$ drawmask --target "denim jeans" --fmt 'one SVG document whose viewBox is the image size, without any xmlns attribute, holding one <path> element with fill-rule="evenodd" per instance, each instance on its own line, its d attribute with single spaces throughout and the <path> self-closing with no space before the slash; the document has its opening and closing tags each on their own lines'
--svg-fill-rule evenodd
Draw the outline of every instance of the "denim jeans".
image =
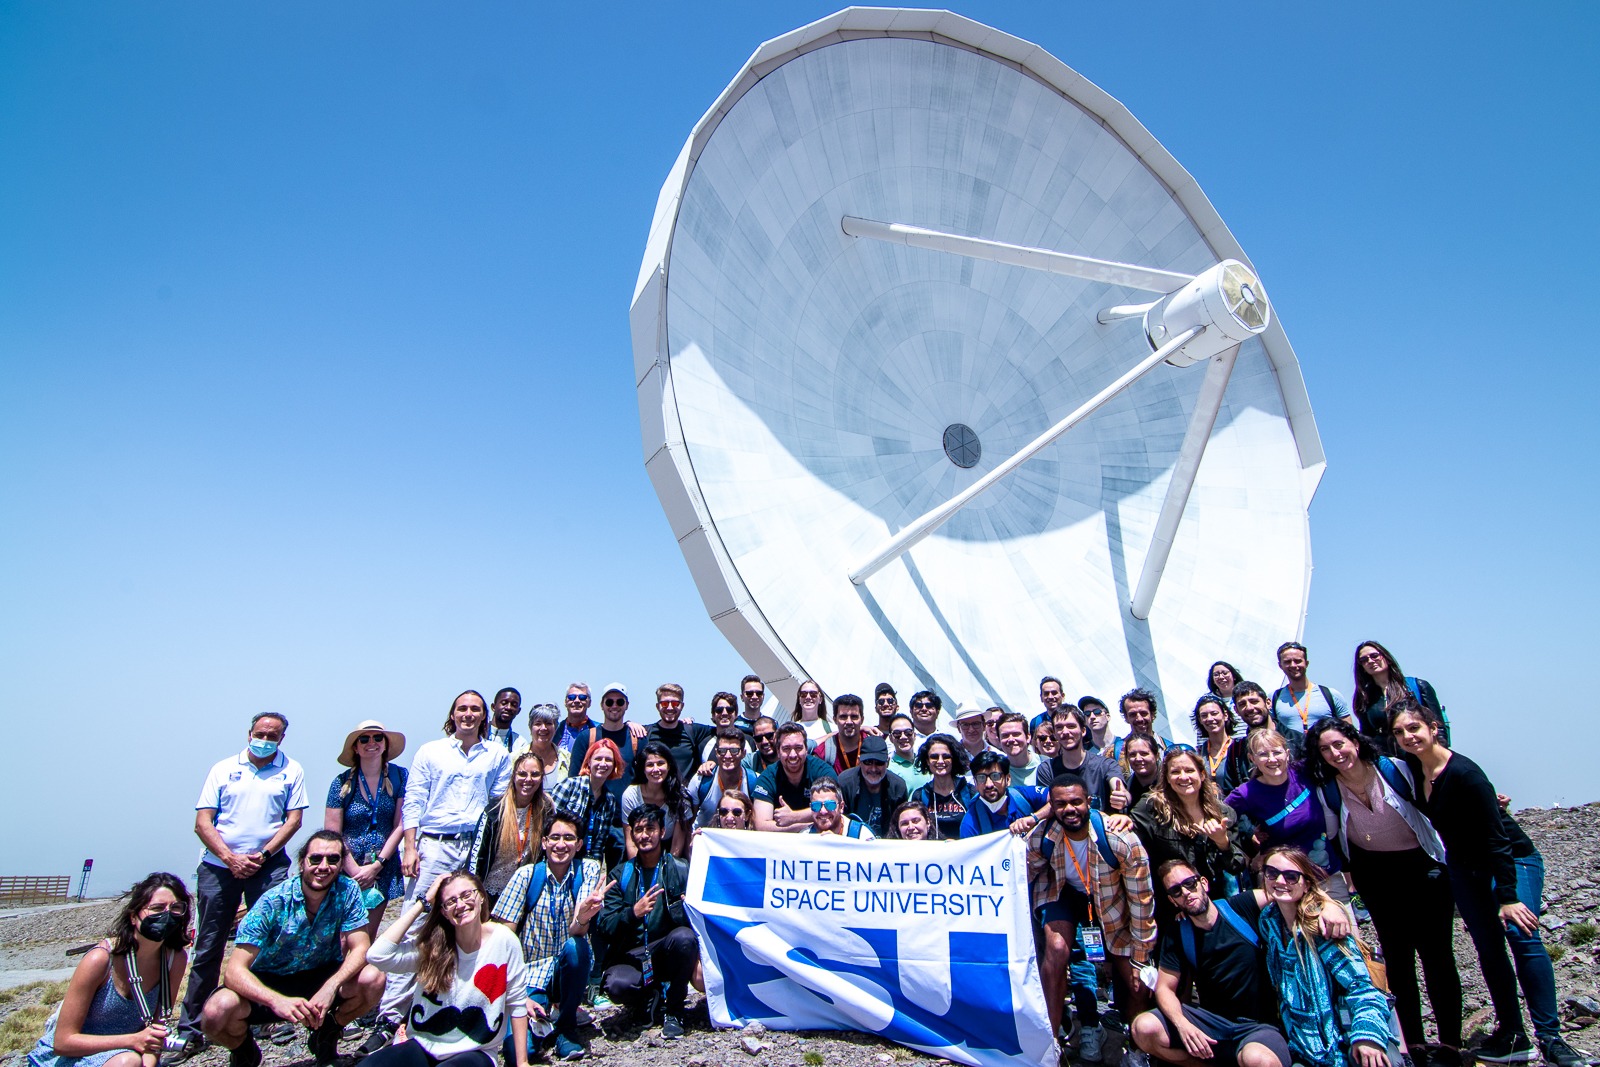
<svg viewBox="0 0 1600 1067">
<path fill-rule="evenodd" d="M 1479 957 L 1480 965 L 1500 1026 L 1522 1030 L 1521 1013 L 1516 986 L 1520 983 L 1536 1036 L 1544 1041 L 1558 1036 L 1560 1031 L 1553 966 L 1538 931 L 1529 936 L 1515 926 L 1501 923 L 1491 877 L 1453 867 L 1448 868 L 1457 906 Z M 1537 916 L 1542 913 L 1544 865 L 1538 852 L 1515 860 L 1518 899 Z"/>
<path fill-rule="evenodd" d="M 577 1028 L 576 1014 L 587 988 L 591 962 L 590 948 L 586 937 L 569 937 L 563 945 L 549 987 L 543 990 L 528 990 L 528 997 L 548 1009 L 555 1003 L 552 1035 L 559 1034 L 575 1041 Z M 529 1014 L 528 1054 L 531 1059 L 537 1052 L 543 1041 L 532 1033 L 533 1018 Z M 509 1064 L 515 1061 L 512 1035 L 508 1034 L 503 1043 L 504 1060 Z"/>
</svg>

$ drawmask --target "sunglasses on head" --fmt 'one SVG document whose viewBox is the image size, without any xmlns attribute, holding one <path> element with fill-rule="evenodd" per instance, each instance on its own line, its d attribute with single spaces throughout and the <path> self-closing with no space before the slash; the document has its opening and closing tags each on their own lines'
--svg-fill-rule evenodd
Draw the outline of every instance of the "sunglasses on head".
<svg viewBox="0 0 1600 1067">
<path fill-rule="evenodd" d="M 1173 884 L 1167 887 L 1166 891 L 1169 897 L 1178 897 L 1196 888 L 1200 880 L 1200 875 L 1191 875 L 1191 876 Z"/>
<path fill-rule="evenodd" d="M 1293 869 L 1284 869 L 1268 866 L 1263 868 L 1263 878 L 1270 881 L 1275 879 L 1283 881 L 1287 885 L 1294 885 L 1300 883 L 1304 878 L 1303 872 Z"/>
</svg>

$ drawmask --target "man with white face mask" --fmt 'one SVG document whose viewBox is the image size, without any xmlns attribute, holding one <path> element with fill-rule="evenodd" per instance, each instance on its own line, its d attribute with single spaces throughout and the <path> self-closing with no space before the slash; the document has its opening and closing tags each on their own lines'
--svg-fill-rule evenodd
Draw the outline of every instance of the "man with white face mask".
<svg viewBox="0 0 1600 1067">
<path fill-rule="evenodd" d="M 301 826 L 303 812 L 307 805 L 301 766 L 279 750 L 288 726 L 286 717 L 269 711 L 253 717 L 246 749 L 212 766 L 196 805 L 195 832 L 206 848 L 198 868 L 196 937 L 180 1025 L 186 1040 L 185 1057 L 201 1049 L 200 1016 L 206 1000 L 217 987 L 224 948 L 241 900 L 253 906 L 266 890 L 284 880 L 291 866 L 285 847 Z"/>
</svg>

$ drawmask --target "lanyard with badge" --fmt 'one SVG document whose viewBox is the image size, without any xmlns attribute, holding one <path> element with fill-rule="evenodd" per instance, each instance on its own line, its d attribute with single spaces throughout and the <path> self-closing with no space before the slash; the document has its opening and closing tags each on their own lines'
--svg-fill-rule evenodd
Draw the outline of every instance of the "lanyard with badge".
<svg viewBox="0 0 1600 1067">
<path fill-rule="evenodd" d="M 653 967 L 650 949 L 649 936 L 649 923 L 651 912 L 647 912 L 643 921 L 643 957 L 641 969 L 641 986 L 647 988 L 653 982 Z M 640 897 L 646 895 L 655 885 L 659 878 L 660 864 L 659 859 L 657 865 L 650 873 L 650 878 L 648 884 L 641 884 Z"/>
<path fill-rule="evenodd" d="M 1070 838 L 1064 840 L 1068 857 L 1080 879 L 1087 901 L 1089 922 L 1078 926 L 1077 932 L 1083 943 L 1086 958 L 1091 962 L 1103 962 L 1106 958 L 1103 931 L 1095 921 L 1093 884 L 1077 858 L 1076 851 Z M 1086 840 L 1086 846 L 1093 848 L 1092 840 Z M 1092 870 L 1092 860 L 1089 865 Z"/>
</svg>

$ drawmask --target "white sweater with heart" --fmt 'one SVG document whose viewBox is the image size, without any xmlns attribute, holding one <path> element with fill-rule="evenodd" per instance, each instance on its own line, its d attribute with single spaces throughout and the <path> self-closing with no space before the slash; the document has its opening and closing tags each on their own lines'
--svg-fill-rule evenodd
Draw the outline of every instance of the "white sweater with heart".
<svg viewBox="0 0 1600 1067">
<path fill-rule="evenodd" d="M 506 1035 L 510 1018 L 526 1016 L 527 973 L 522 947 L 515 933 L 497 922 L 484 925 L 482 944 L 475 953 L 458 953 L 456 976 L 450 988 L 440 995 L 430 994 L 418 984 L 407 1020 L 409 1035 L 436 1059 L 479 1049 L 491 1050 Z M 420 953 L 415 942 L 399 944 L 380 938 L 368 951 L 367 960 L 386 973 L 414 973 Z"/>
</svg>

